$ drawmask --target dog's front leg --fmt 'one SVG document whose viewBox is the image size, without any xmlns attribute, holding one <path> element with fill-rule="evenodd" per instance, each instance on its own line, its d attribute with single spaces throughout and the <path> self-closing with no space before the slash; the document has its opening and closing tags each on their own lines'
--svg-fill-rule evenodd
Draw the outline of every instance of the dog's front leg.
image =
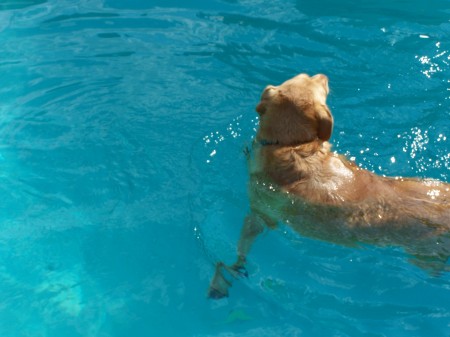
<svg viewBox="0 0 450 337">
<path fill-rule="evenodd" d="M 238 243 L 237 252 L 238 257 L 236 262 L 232 266 L 233 270 L 238 270 L 242 269 L 245 270 L 246 258 L 257 236 L 262 233 L 267 225 L 261 216 L 257 214 L 252 212 L 245 219 L 244 224 L 242 228 L 240 238 Z M 247 272 L 245 271 L 245 276 L 247 276 Z"/>
<path fill-rule="evenodd" d="M 263 232 L 266 224 L 262 217 L 254 213 L 250 213 L 245 219 L 238 244 L 237 251 L 237 260 L 233 265 L 228 266 L 221 262 L 217 263 L 214 276 L 213 277 L 208 292 L 208 297 L 216 299 L 228 297 L 228 289 L 231 287 L 233 278 L 245 277 L 249 276 L 245 268 L 246 258 L 256 237 Z M 224 276 L 224 272 L 228 273 L 231 277 L 227 278 Z"/>
</svg>

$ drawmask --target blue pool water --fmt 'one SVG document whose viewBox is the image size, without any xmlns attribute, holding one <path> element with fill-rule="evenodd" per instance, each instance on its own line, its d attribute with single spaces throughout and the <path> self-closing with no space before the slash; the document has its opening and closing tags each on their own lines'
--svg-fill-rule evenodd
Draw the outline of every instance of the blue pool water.
<svg viewBox="0 0 450 337">
<path fill-rule="evenodd" d="M 407 255 L 398 247 L 350 249 L 301 237 L 283 227 L 259 237 L 249 257 L 249 279 L 234 283 L 229 299 L 212 301 L 205 297 L 215 261 L 232 262 L 242 220 L 248 209 L 246 190 L 247 175 L 242 150 L 254 136 L 257 123 L 254 108 L 266 84 L 277 84 L 300 72 L 328 74 L 330 82 L 329 104 L 336 121 L 332 142 L 335 149 L 379 174 L 428 177 L 450 181 L 450 6 L 447 0 L 411 1 L 201 0 L 22 0 L 7 0 L 0 3 L 0 298 L 0 337 L 133 336 L 371 336 L 450 336 L 450 272 L 436 277 L 410 264 Z"/>
</svg>

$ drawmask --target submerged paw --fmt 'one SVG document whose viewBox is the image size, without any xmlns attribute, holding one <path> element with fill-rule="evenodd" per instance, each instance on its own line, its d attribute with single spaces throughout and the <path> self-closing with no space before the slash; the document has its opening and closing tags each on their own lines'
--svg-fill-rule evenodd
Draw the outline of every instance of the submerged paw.
<svg viewBox="0 0 450 337">
<path fill-rule="evenodd" d="M 243 278 L 243 277 L 248 278 L 249 275 L 248 272 L 244 266 L 241 266 L 237 267 L 233 267 L 232 270 L 234 271 L 234 275 L 232 275 L 236 278 L 240 277 Z"/>
<path fill-rule="evenodd" d="M 208 298 L 215 299 L 221 299 L 229 296 L 228 290 L 223 291 L 212 287 L 210 287 L 208 291 Z"/>
</svg>

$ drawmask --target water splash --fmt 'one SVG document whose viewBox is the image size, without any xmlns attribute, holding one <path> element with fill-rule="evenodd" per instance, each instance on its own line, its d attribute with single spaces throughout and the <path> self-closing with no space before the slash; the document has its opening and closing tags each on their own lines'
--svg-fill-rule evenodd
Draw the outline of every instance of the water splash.
<svg viewBox="0 0 450 337">
<path fill-rule="evenodd" d="M 449 67 L 450 63 L 450 55 L 448 50 L 443 50 L 441 47 L 441 42 L 437 42 L 435 45 L 436 49 L 435 52 L 436 54 L 432 56 L 424 55 L 421 56 L 417 55 L 414 57 L 424 66 L 422 71 L 420 72 L 428 78 L 431 78 L 435 74 L 443 71 Z"/>
<path fill-rule="evenodd" d="M 425 129 L 417 127 L 413 127 L 409 132 L 402 135 L 398 135 L 399 138 L 403 138 L 405 142 L 402 150 L 411 159 L 407 162 L 414 167 L 418 173 L 425 174 L 433 170 L 436 170 L 440 172 L 440 178 L 444 180 L 448 180 L 448 174 L 450 167 L 450 154 L 442 144 L 447 142 L 447 136 L 443 133 L 436 134 L 435 128 L 431 127 Z"/>
<path fill-rule="evenodd" d="M 205 149 L 205 153 L 206 157 L 205 162 L 210 165 L 219 152 L 226 146 L 230 146 L 232 145 L 242 147 L 242 144 L 249 143 L 255 132 L 259 122 L 257 116 L 253 119 L 244 118 L 243 115 L 239 115 L 232 120 L 228 125 L 225 130 L 219 130 L 211 132 L 203 137 L 203 145 Z M 247 138 L 244 140 L 241 138 Z"/>
</svg>

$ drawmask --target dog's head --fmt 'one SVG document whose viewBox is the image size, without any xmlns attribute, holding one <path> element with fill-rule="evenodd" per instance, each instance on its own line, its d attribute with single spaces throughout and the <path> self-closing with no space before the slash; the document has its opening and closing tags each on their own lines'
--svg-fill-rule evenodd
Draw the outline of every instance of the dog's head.
<svg viewBox="0 0 450 337">
<path fill-rule="evenodd" d="M 329 140 L 331 136 L 333 125 L 333 118 L 329 109 L 326 104 L 326 99 L 329 92 L 328 79 L 325 75 L 319 74 L 312 77 L 305 74 L 300 74 L 278 86 L 267 86 L 263 92 L 259 103 L 256 108 L 260 118 L 259 129 L 257 137 L 258 139 L 282 145 L 297 145 L 319 139 L 325 141 Z"/>
</svg>

